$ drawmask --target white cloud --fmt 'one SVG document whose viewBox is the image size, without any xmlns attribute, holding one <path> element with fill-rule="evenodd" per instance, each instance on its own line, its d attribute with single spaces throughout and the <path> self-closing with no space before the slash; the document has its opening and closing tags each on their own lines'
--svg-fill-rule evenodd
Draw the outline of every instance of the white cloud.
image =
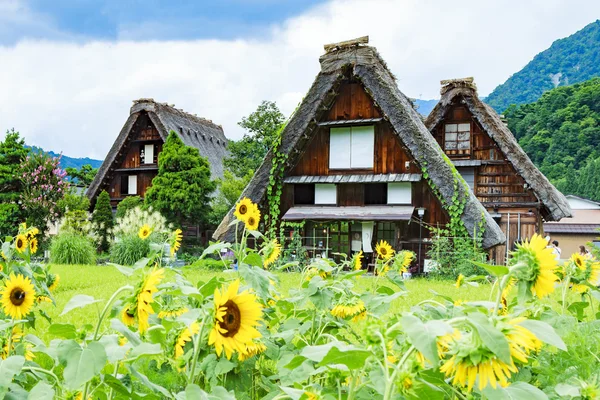
<svg viewBox="0 0 600 400">
<path fill-rule="evenodd" d="M 600 2 L 591 1 L 577 4 L 564 0 L 494 2 L 467 0 L 459 3 L 443 1 L 334 0 L 271 28 L 271 34 L 254 39 L 159 42 L 112 42 L 22 41 L 13 46 L 0 47 L 0 130 L 15 127 L 25 136 L 28 143 L 73 156 L 104 157 L 128 116 L 131 100 L 142 97 L 151 97 L 223 124 L 227 137 L 239 138 L 243 133 L 237 124 L 241 117 L 253 111 L 262 99 L 275 100 L 287 115 L 293 110 L 306 92 L 319 69 L 318 59 L 323 44 L 368 34 L 398 79 L 399 88 L 407 95 L 426 99 L 438 97 L 440 79 L 474 75 L 482 96 L 488 93 L 555 40 L 574 33 L 600 14 Z"/>
</svg>

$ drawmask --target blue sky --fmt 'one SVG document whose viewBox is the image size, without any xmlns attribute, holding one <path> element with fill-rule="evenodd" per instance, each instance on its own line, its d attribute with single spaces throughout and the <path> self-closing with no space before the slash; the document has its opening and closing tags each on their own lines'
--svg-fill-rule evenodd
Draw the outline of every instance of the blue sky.
<svg viewBox="0 0 600 400">
<path fill-rule="evenodd" d="M 39 24 L 31 25 L 26 24 L 13 26 L 12 30 L 0 36 L 0 43 L 13 44 L 24 38 L 35 39 L 64 39 L 82 41 L 97 39 L 108 40 L 165 40 L 218 39 L 231 39 L 239 37 L 260 36 L 267 33 L 268 27 L 299 14 L 325 0 L 222 0 L 204 1 L 182 0 L 178 1 L 154 0 L 28 0 L 21 2 L 21 6 L 38 19 Z"/>
</svg>

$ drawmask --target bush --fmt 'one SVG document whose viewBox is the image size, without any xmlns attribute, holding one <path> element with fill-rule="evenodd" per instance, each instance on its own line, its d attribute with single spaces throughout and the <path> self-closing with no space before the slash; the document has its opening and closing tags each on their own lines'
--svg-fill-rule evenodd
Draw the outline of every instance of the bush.
<svg viewBox="0 0 600 400">
<path fill-rule="evenodd" d="M 51 263 L 60 264 L 67 264 L 71 265 L 78 264 L 90 265 L 95 264 L 96 250 L 92 240 L 86 236 L 82 236 L 72 231 L 65 231 L 54 237 L 52 240 L 50 248 L 50 255 Z"/>
<path fill-rule="evenodd" d="M 109 194 L 103 190 L 98 197 L 92 217 L 92 221 L 94 224 L 94 228 L 95 232 L 98 237 L 98 249 L 101 253 L 109 250 L 110 242 L 114 223 Z"/>
<path fill-rule="evenodd" d="M 199 259 L 190 265 L 191 268 L 195 268 L 207 270 L 212 271 L 222 271 L 226 269 L 230 268 L 231 262 L 230 260 L 224 262 L 220 260 L 206 258 L 204 259 Z"/>
<path fill-rule="evenodd" d="M 117 264 L 124 265 L 132 265 L 139 260 L 147 256 L 150 252 L 150 241 L 141 239 L 136 235 L 124 235 L 114 242 L 110 251 L 110 261 Z"/>
<path fill-rule="evenodd" d="M 434 235 L 428 255 L 437 265 L 431 274 L 440 278 L 451 279 L 455 279 L 461 274 L 465 276 L 478 275 L 488 275 L 486 271 L 470 262 L 471 261 L 485 262 L 486 258 L 486 253 L 478 246 L 474 242 L 471 238 L 462 238 L 460 237 L 452 238 L 442 235 Z"/>
<path fill-rule="evenodd" d="M 139 196 L 129 196 L 124 199 L 117 205 L 117 209 L 115 217 L 118 218 L 124 218 L 128 211 L 137 207 L 143 208 L 144 204 L 143 199 Z"/>
</svg>

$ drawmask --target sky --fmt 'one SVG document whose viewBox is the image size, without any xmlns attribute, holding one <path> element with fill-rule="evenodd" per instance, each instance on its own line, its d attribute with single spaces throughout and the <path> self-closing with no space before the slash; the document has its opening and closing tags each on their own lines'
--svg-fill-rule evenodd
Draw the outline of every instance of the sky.
<svg viewBox="0 0 600 400">
<path fill-rule="evenodd" d="M 134 98 L 153 98 L 222 124 L 227 138 L 238 139 L 245 133 L 236 123 L 256 109 L 262 100 L 276 101 L 285 115 L 289 115 L 301 101 L 319 70 L 318 58 L 323 52 L 324 44 L 368 35 L 397 78 L 400 90 L 410 97 L 424 99 L 439 98 L 439 81 L 443 79 L 474 76 L 481 96 L 485 96 L 557 39 L 568 36 L 600 17 L 600 2 L 577 0 L 464 0 L 458 3 L 442 0 L 248 0 L 194 1 L 190 0 L 0 0 L 0 131 L 15 128 L 25 137 L 27 143 L 73 157 L 104 158 L 126 120 Z"/>
</svg>

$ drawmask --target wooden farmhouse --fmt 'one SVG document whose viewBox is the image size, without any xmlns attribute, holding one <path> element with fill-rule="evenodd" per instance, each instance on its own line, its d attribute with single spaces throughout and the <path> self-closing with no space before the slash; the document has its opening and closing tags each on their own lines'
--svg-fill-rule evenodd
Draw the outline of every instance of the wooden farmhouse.
<svg viewBox="0 0 600 400">
<path fill-rule="evenodd" d="M 398 89 L 395 79 L 374 47 L 363 45 L 364 39 L 326 46 L 326 53 L 320 59 L 321 69 L 308 93 L 282 132 L 282 141 L 277 154 L 286 156 L 283 166 L 283 189 L 278 210 L 284 227 L 288 224 L 301 231 L 302 244 L 311 257 L 334 257 L 336 253 L 347 253 L 363 250 L 369 264 L 377 241 L 386 240 L 397 250 L 409 249 L 420 255 L 418 262 L 422 269 L 430 234 L 429 226 L 441 227 L 448 223 L 449 215 L 445 208 L 455 194 L 462 202 L 465 210 L 460 217 L 468 231 L 472 233 L 483 227 L 483 247 L 488 248 L 504 243 L 505 237 L 493 219 L 469 189 L 466 183 L 449 162 L 407 97 Z M 275 154 L 270 151 L 242 195 L 258 203 L 264 214 L 268 212 L 267 188 Z M 218 240 L 233 240 L 235 230 L 230 224 L 233 218 L 233 209 L 224 219 L 214 235 Z"/>
<path fill-rule="evenodd" d="M 536 167 L 518 144 L 515 138 L 497 113 L 478 98 L 476 87 L 472 78 L 442 81 L 441 99 L 426 119 L 425 124 L 439 145 L 450 159 L 467 182 L 478 199 L 495 219 L 507 238 L 507 246 L 499 246 L 492 250 L 491 257 L 499 264 L 504 263 L 507 254 L 516 241 L 531 237 L 535 232 L 543 234 L 543 221 L 556 221 L 572 215 L 571 209 L 567 200 Z"/>
<path fill-rule="evenodd" d="M 106 157 L 87 193 L 93 204 L 102 190 L 106 190 L 110 196 L 113 207 L 128 196 L 144 196 L 158 172 L 158 162 L 163 144 L 171 131 L 175 131 L 186 145 L 197 148 L 202 156 L 208 159 L 213 179 L 223 178 L 223 159 L 228 155 L 227 140 L 221 127 L 208 120 L 187 113 L 166 104 L 156 102 L 151 99 L 135 100 L 130 111 L 130 115 Z"/>
</svg>

